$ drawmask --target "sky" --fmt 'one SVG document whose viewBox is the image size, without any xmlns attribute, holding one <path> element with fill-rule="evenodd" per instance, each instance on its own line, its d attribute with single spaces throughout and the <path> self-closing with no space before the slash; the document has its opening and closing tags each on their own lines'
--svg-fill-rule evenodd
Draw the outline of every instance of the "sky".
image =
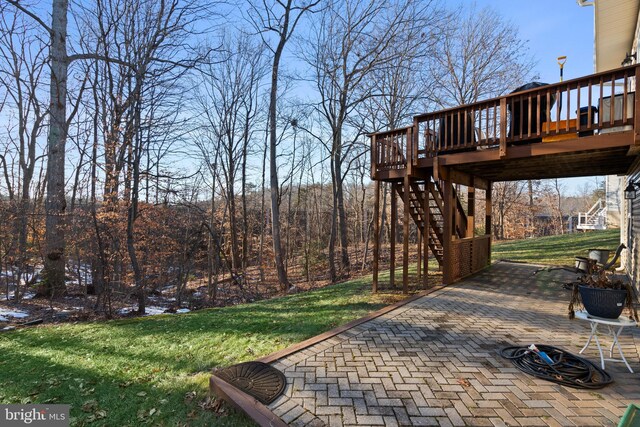
<svg viewBox="0 0 640 427">
<path fill-rule="evenodd" d="M 521 39 L 528 41 L 530 52 L 537 61 L 536 73 L 540 76 L 539 81 L 547 83 L 559 82 L 559 67 L 557 61 L 558 56 L 567 56 L 564 68 L 564 80 L 580 77 L 594 73 L 594 7 L 580 7 L 575 0 L 539 0 L 535 1 L 513 0 L 476 0 L 477 6 L 489 6 L 518 28 Z M 592 178 L 574 178 L 562 180 L 568 194 L 577 194 L 585 184 L 592 184 L 596 181 Z M 470 0 L 459 0 L 455 3 L 463 5 L 470 4 Z"/>
</svg>

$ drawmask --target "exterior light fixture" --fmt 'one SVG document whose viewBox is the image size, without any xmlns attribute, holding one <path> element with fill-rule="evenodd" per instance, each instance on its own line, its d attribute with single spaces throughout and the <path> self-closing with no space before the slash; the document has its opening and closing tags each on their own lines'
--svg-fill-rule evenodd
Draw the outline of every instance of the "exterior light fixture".
<svg viewBox="0 0 640 427">
<path fill-rule="evenodd" d="M 636 195 L 636 188 L 640 186 L 640 184 L 638 183 L 629 182 L 627 186 L 624 191 L 624 195 L 625 199 L 630 200 L 635 199 Z"/>
<path fill-rule="evenodd" d="M 563 82 L 563 71 L 564 65 L 566 62 L 567 57 L 565 56 L 559 56 L 557 59 L 558 64 L 560 68 L 560 82 Z"/>
<path fill-rule="evenodd" d="M 627 53 L 625 58 L 622 62 L 621 65 L 623 66 L 627 66 L 632 64 L 634 59 L 635 61 L 637 58 L 637 53 L 632 53 L 634 54 L 628 53 Z"/>
</svg>

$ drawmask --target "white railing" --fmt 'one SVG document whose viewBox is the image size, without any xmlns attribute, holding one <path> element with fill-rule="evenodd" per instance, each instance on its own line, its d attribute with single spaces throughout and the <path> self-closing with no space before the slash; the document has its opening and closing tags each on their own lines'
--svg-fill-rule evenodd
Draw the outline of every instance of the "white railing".
<svg viewBox="0 0 640 427">
<path fill-rule="evenodd" d="M 599 199 L 591 208 L 587 213 L 578 213 L 578 222 L 577 229 L 586 230 L 588 229 L 593 230 L 595 229 L 600 230 L 606 229 L 606 224 L 607 210 L 605 201 L 603 199 Z"/>
</svg>

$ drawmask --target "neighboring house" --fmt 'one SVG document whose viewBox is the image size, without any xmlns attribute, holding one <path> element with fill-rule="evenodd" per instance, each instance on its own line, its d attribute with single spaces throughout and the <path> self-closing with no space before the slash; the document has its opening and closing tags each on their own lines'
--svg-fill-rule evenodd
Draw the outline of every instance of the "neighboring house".
<svg viewBox="0 0 640 427">
<path fill-rule="evenodd" d="M 638 43 L 640 39 L 640 0 L 600 0 L 590 1 L 578 0 L 578 5 L 594 7 L 594 62 L 595 72 L 601 72 L 617 68 L 623 65 L 630 65 L 638 63 Z M 630 183 L 640 183 L 640 161 L 637 159 L 625 176 L 608 176 L 606 186 L 607 222 L 613 226 L 619 225 L 621 232 L 621 242 L 627 245 L 628 250 L 623 253 L 622 264 L 637 288 L 640 283 L 640 190 L 634 199 L 625 199 L 624 191 Z M 630 82 L 629 92 L 635 91 L 635 82 Z"/>
<path fill-rule="evenodd" d="M 623 191 L 625 187 L 625 177 L 623 176 L 610 175 L 606 177 L 605 184 L 606 221 L 606 228 L 620 228 L 622 224 L 624 203 Z"/>
</svg>

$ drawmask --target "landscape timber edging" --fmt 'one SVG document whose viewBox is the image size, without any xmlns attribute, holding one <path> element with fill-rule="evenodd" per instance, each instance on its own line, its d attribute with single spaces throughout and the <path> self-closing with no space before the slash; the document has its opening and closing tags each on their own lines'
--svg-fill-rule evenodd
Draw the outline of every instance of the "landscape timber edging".
<svg viewBox="0 0 640 427">
<path fill-rule="evenodd" d="M 341 326 L 328 331 L 300 342 L 261 358 L 257 360 L 264 363 L 271 363 L 323 341 L 340 334 L 352 328 L 381 316 L 396 309 L 414 301 L 422 297 L 444 288 L 447 285 L 438 285 L 417 293 L 407 298 L 369 314 L 361 318 L 352 321 Z"/>
<path fill-rule="evenodd" d="M 213 374 L 210 378 L 210 390 L 236 408 L 244 413 L 262 427 L 287 427 L 285 423 L 267 407 L 254 398 Z M 278 360 L 340 334 L 352 328 L 384 315 L 394 310 L 446 287 L 448 285 L 438 285 L 417 293 L 411 296 L 346 324 L 300 342 L 261 358 L 256 361 L 270 364 Z"/>
</svg>

